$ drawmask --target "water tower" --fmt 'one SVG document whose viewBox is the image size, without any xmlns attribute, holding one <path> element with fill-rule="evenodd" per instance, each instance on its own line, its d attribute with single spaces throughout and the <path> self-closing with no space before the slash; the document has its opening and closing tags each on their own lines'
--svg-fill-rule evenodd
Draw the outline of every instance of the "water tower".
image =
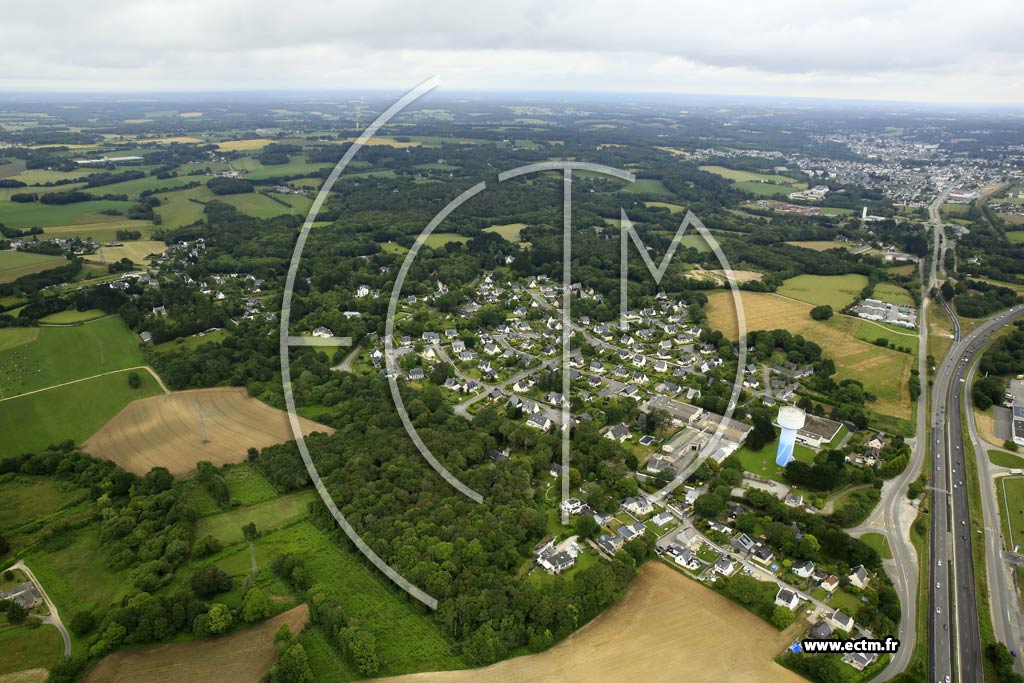
<svg viewBox="0 0 1024 683">
<path fill-rule="evenodd" d="M 806 416 L 805 411 L 797 407 L 785 406 L 779 409 L 777 423 L 781 430 L 776 460 L 777 466 L 784 467 L 790 463 L 794 458 L 793 452 L 797 431 L 805 426 Z"/>
</svg>

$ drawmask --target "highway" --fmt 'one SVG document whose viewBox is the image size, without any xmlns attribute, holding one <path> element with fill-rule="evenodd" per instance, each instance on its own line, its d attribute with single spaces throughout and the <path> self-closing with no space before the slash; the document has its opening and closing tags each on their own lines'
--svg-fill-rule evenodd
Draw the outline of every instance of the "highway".
<svg viewBox="0 0 1024 683">
<path fill-rule="evenodd" d="M 934 680 L 943 681 L 947 675 L 958 681 L 981 681 L 983 672 L 981 643 L 972 549 L 974 538 L 980 531 L 971 519 L 966 483 L 962 423 L 966 374 L 995 331 L 1024 315 L 1024 307 L 1018 307 L 988 320 L 962 339 L 959 326 L 947 305 L 942 304 L 954 323 L 954 344 L 937 369 L 933 385 L 931 425 L 932 433 L 932 503 L 931 622 L 931 667 Z M 991 483 L 983 481 L 983 492 L 989 489 Z M 983 450 L 977 457 L 986 458 Z"/>
<path fill-rule="evenodd" d="M 973 445 L 979 472 L 984 525 L 982 538 L 985 544 L 986 564 L 991 612 L 995 636 L 1010 649 L 1019 651 L 1024 643 L 1024 618 L 1015 586 L 1016 579 L 1011 566 L 1005 558 L 999 503 L 1000 490 L 998 484 L 1000 477 L 1010 473 L 1011 469 L 994 465 L 986 456 L 991 447 L 978 435 L 974 419 L 972 399 L 970 392 L 965 392 L 965 407 L 969 436 Z M 977 367 L 977 363 L 971 364 L 965 385 L 971 386 Z M 1016 667 L 1018 672 L 1024 671 L 1020 657 Z"/>
</svg>

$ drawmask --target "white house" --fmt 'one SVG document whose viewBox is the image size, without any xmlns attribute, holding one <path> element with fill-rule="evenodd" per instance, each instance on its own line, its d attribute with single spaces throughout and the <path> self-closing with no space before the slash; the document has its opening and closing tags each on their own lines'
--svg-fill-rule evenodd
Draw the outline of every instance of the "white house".
<svg viewBox="0 0 1024 683">
<path fill-rule="evenodd" d="M 786 588 L 780 588 L 774 600 L 774 605 L 785 607 L 792 611 L 799 605 L 799 599 L 796 593 Z"/>
<path fill-rule="evenodd" d="M 653 510 L 651 503 L 645 496 L 641 495 L 635 498 L 631 497 L 625 499 L 622 503 L 622 508 L 636 516 L 643 516 L 651 513 Z"/>
</svg>

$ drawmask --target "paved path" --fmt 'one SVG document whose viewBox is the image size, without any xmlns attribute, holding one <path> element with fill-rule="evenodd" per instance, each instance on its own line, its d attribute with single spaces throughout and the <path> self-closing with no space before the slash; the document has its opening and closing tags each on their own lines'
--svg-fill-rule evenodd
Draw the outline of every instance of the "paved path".
<svg viewBox="0 0 1024 683">
<path fill-rule="evenodd" d="M 333 371 L 339 371 L 350 372 L 352 363 L 362 349 L 362 345 L 357 345 L 343 360 L 341 363 L 331 368 Z"/>
<path fill-rule="evenodd" d="M 72 643 L 70 635 L 60 618 L 59 614 L 55 606 L 48 596 L 44 588 L 32 572 L 21 560 L 8 568 L 20 570 L 33 582 L 38 589 L 50 613 L 48 616 L 37 616 L 42 623 L 54 626 L 59 632 L 62 638 L 64 647 L 64 656 L 70 657 L 72 650 Z"/>
<path fill-rule="evenodd" d="M 12 396 L 0 398 L 0 402 L 22 397 L 81 382 L 109 375 L 136 370 L 145 370 L 155 379 L 165 394 L 172 393 L 164 383 L 157 373 L 149 365 L 140 365 L 106 372 L 78 379 L 65 382 L 47 387 L 26 392 Z"/>
</svg>

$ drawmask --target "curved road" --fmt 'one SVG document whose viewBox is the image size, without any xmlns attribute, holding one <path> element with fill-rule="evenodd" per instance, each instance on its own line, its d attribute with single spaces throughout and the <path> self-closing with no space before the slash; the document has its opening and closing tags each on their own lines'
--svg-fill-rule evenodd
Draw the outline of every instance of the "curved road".
<svg viewBox="0 0 1024 683">
<path fill-rule="evenodd" d="M 38 589 L 50 613 L 48 616 L 40 616 L 38 617 L 42 623 L 54 626 L 59 632 L 63 640 L 64 656 L 70 657 L 72 650 L 72 643 L 70 635 L 60 618 L 59 614 L 55 606 L 46 593 L 44 588 L 32 572 L 20 559 L 19 561 L 7 569 L 20 570 L 33 582 Z"/>
</svg>

